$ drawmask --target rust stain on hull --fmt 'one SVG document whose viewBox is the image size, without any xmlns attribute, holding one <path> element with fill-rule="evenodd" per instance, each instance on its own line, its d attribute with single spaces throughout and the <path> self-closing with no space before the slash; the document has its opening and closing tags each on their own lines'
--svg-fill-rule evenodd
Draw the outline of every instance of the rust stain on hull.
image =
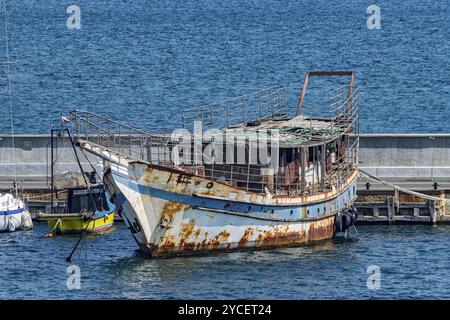
<svg viewBox="0 0 450 320">
<path fill-rule="evenodd" d="M 198 243 L 190 243 L 189 246 L 195 250 L 214 250 L 219 248 L 221 244 L 225 244 L 228 243 L 228 239 L 230 235 L 230 233 L 225 230 L 223 230 L 213 238 L 209 240 L 208 240 L 206 236 L 205 238 L 202 242 Z M 181 250 L 186 250 L 186 245 L 183 249 L 182 247 Z"/>
<path fill-rule="evenodd" d="M 184 205 L 182 203 L 178 202 L 171 201 L 167 201 L 164 205 L 163 209 L 162 210 L 162 216 L 170 220 L 179 212 L 183 209 Z"/>
<path fill-rule="evenodd" d="M 238 218 L 230 215 L 230 221 L 222 222 L 218 225 L 212 220 L 202 220 L 202 226 L 197 225 L 197 218 L 191 218 L 178 225 L 179 218 L 185 219 L 184 214 L 187 208 L 196 208 L 189 204 L 185 204 L 175 201 L 165 201 L 159 208 L 164 228 L 159 243 L 145 244 L 153 256 L 192 255 L 221 250 L 229 251 L 288 246 L 296 246 L 332 238 L 334 234 L 334 216 L 324 216 L 310 221 L 307 207 L 303 206 L 299 217 L 306 220 L 298 222 L 260 222 L 256 221 L 242 226 Z M 256 195 L 250 192 L 243 191 L 237 188 L 192 175 L 175 171 L 164 170 L 158 167 L 148 166 L 141 171 L 141 176 L 137 179 L 146 185 L 179 195 L 184 194 L 208 196 L 215 200 L 226 199 L 226 204 L 230 201 L 249 203 L 256 205 Z M 273 207 L 280 203 L 288 204 L 293 203 L 309 204 L 311 200 L 327 199 L 329 211 L 334 212 L 332 199 L 339 194 L 340 190 L 333 190 L 320 195 L 298 197 L 288 199 L 280 198 L 269 201 Z M 258 205 L 267 205 L 265 195 L 258 195 Z"/>
<path fill-rule="evenodd" d="M 183 224 L 181 228 L 179 246 L 180 248 L 184 248 L 188 242 L 188 240 L 191 235 L 192 234 L 195 227 L 195 221 L 193 220 L 192 219 L 189 223 Z"/>
<path fill-rule="evenodd" d="M 252 235 L 253 233 L 253 229 L 249 227 L 249 228 L 246 229 L 243 236 L 242 237 L 239 241 L 238 244 L 238 248 L 242 248 L 246 247 L 249 241 L 249 239 Z"/>
<path fill-rule="evenodd" d="M 308 234 L 304 231 L 290 231 L 288 226 L 281 228 L 276 226 L 273 231 L 263 231 L 258 237 L 255 245 L 258 247 L 262 247 L 281 246 L 286 245 L 299 244 L 308 242 Z"/>
<path fill-rule="evenodd" d="M 175 240 L 173 235 L 166 237 L 164 237 L 160 246 L 159 247 L 153 246 L 150 250 L 153 252 L 158 252 L 156 251 L 165 252 L 169 252 L 174 250 L 175 246 Z"/>
<path fill-rule="evenodd" d="M 152 246 L 150 250 L 154 256 L 177 255 L 196 254 L 200 252 L 208 252 L 220 249 L 220 245 L 225 245 L 229 249 L 232 243 L 228 242 L 230 235 L 228 231 L 224 230 L 218 233 L 215 237 L 208 239 L 208 233 L 204 232 L 204 238 L 202 241 L 198 242 L 199 235 L 201 234 L 201 228 L 195 228 L 195 224 L 192 220 L 191 222 L 183 225 L 181 230 L 179 243 L 177 245 L 174 234 L 163 238 L 163 243 L 159 246 Z"/>
<path fill-rule="evenodd" d="M 312 222 L 309 227 L 309 241 L 319 241 L 324 239 L 328 239 L 332 237 L 334 233 L 334 217 L 331 218 L 333 219 L 327 219 L 315 221 Z"/>
<path fill-rule="evenodd" d="M 213 237 L 208 237 L 208 232 L 202 232 L 201 228 L 196 227 L 194 221 L 183 224 L 180 233 L 179 242 L 175 241 L 176 237 L 172 236 L 165 237 L 160 246 L 151 248 L 152 256 L 198 255 L 214 251 L 234 251 L 291 246 L 297 246 L 325 240 L 331 239 L 334 234 L 334 216 L 330 216 L 319 220 L 308 221 L 306 225 L 299 229 L 295 230 L 293 225 L 280 225 L 274 226 L 269 229 L 259 230 L 258 226 L 247 227 L 238 242 L 230 242 L 230 232 L 224 229 Z"/>
</svg>

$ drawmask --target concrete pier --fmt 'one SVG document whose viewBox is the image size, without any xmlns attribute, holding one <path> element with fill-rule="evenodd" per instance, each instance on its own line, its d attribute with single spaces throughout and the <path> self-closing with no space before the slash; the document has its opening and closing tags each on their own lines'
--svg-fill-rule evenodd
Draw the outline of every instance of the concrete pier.
<svg viewBox="0 0 450 320">
<path fill-rule="evenodd" d="M 28 207 L 33 214 L 37 212 L 50 212 L 50 198 L 48 195 L 50 188 L 50 182 L 48 178 L 50 174 L 51 149 L 50 148 L 50 135 L 16 135 L 14 141 L 15 149 L 10 136 L 0 135 L 0 191 L 7 192 L 12 188 L 15 172 L 17 173 L 17 179 L 19 187 L 23 189 L 28 197 Z M 73 171 L 80 171 L 70 144 L 67 141 L 58 143 L 57 163 L 56 170 L 60 173 L 68 170 Z M 92 171 L 91 167 L 84 154 L 78 151 L 80 161 L 84 170 L 88 171 Z M 54 202 L 55 209 L 57 212 L 66 205 L 63 197 Z M 87 154 L 88 159 L 95 165 L 99 160 L 91 155 Z M 14 156 L 16 159 L 17 166 L 15 169 L 14 160 Z"/>
<path fill-rule="evenodd" d="M 405 188 L 443 198 L 450 198 L 450 134 L 365 134 L 360 136 L 360 153 L 359 162 L 360 168 L 384 180 Z M 450 222 L 450 206 L 440 201 L 430 201 L 414 196 L 394 192 L 393 188 L 369 180 L 361 176 L 358 183 L 358 199 L 356 205 L 359 212 L 358 223 L 383 223 L 387 224 L 410 223 L 445 223 Z M 49 183 L 48 179 L 50 164 L 50 135 L 20 135 L 15 138 L 17 169 L 18 180 L 23 182 L 23 187 L 28 193 L 35 194 L 48 193 Z M 0 190 L 8 191 L 12 185 L 14 174 L 14 159 L 11 136 L 0 136 Z M 57 172 L 68 170 L 79 171 L 71 146 L 67 143 L 59 145 Z M 83 154 L 78 152 L 84 170 L 91 171 L 91 167 Z M 33 201 L 36 208 L 45 209 L 47 199 Z M 87 155 L 92 164 L 100 161 L 91 155 Z"/>
<path fill-rule="evenodd" d="M 408 189 L 442 198 L 450 198 L 450 134 L 366 134 L 360 136 L 360 148 L 359 165 L 361 169 L 383 180 Z M 358 184 L 358 199 L 356 205 L 359 212 L 358 223 L 383 223 L 390 224 L 413 223 L 446 223 L 450 221 L 450 207 L 445 201 L 430 201 L 416 196 L 395 192 L 392 188 L 381 183 L 374 182 L 364 177 L 360 177 Z"/>
<path fill-rule="evenodd" d="M 33 192 L 47 191 L 49 187 L 48 177 L 50 172 L 50 135 L 17 135 L 15 138 L 15 156 L 17 164 L 17 181 L 22 182 L 25 190 Z M 14 175 L 15 171 L 13 145 L 11 137 L 4 135 L 0 135 L 0 190 L 5 191 L 10 189 L 14 180 Z M 68 143 L 63 144 L 60 142 L 58 154 L 57 169 L 59 173 L 68 170 L 79 171 L 79 167 L 74 156 L 73 150 Z M 92 171 L 88 162 L 82 153 L 79 152 L 80 161 L 86 171 Z M 94 164 L 99 160 L 88 154 L 89 159 Z"/>
<path fill-rule="evenodd" d="M 360 136 L 360 153 L 359 158 L 360 168 L 384 180 L 392 182 L 398 185 L 409 189 L 427 191 L 446 190 L 450 190 L 450 134 L 366 134 Z M 361 179 L 359 185 L 359 189 L 380 190 L 387 189 L 384 185 L 370 182 L 365 179 Z M 367 188 L 367 182 L 371 183 Z"/>
</svg>

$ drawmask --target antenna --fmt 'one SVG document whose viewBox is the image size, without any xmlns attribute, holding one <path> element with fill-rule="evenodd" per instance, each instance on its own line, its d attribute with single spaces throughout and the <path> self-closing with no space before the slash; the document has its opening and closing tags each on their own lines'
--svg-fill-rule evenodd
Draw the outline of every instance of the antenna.
<svg viewBox="0 0 450 320">
<path fill-rule="evenodd" d="M 6 58 L 7 74 L 9 94 L 9 101 L 10 111 L 11 125 L 12 147 L 13 151 L 14 173 L 14 186 L 16 198 L 18 197 L 17 180 L 17 170 L 15 142 L 14 124 L 13 111 L 12 91 L 11 80 L 11 71 L 10 64 L 13 63 L 10 59 L 9 47 L 8 32 L 7 13 L 6 15 L 7 10 L 6 5 L 6 0 L 2 1 L 4 8 L 4 25 L 5 31 L 6 53 Z"/>
</svg>

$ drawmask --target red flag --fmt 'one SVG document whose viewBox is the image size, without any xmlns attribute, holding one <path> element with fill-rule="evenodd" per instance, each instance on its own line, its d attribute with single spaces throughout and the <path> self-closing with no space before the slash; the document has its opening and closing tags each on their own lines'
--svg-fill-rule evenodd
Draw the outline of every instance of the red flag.
<svg viewBox="0 0 450 320">
<path fill-rule="evenodd" d="M 61 116 L 61 124 L 65 124 L 70 122 L 70 120 L 64 116 Z"/>
</svg>

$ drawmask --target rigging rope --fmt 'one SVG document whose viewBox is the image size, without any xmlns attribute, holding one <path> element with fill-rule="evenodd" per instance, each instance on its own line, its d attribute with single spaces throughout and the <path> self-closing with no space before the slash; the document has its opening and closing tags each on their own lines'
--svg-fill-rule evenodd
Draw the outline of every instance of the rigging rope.
<svg viewBox="0 0 450 320">
<path fill-rule="evenodd" d="M 4 23 L 6 54 L 6 59 L 7 73 L 9 96 L 9 105 L 10 109 L 11 127 L 12 145 L 13 151 L 14 173 L 14 185 L 16 196 L 18 196 L 17 191 L 18 193 L 17 186 L 17 165 L 16 161 L 15 138 L 14 128 L 13 107 L 12 96 L 11 77 L 11 73 L 10 64 L 12 63 L 10 60 L 9 44 L 8 37 L 8 29 L 7 16 L 6 12 L 7 10 L 6 5 L 6 1 L 3 1 L 4 11 Z"/>
<path fill-rule="evenodd" d="M 70 133 L 69 129 L 66 129 L 68 136 L 70 142 L 76 159 L 79 166 L 79 168 L 83 174 L 83 176 L 85 179 L 86 185 L 88 185 L 88 188 L 89 194 L 94 205 L 96 210 L 95 211 L 89 218 L 86 222 L 86 226 L 83 230 L 77 242 L 69 255 L 66 259 L 67 262 L 71 263 L 72 257 L 78 247 L 83 239 L 86 231 L 89 226 L 89 224 L 94 218 L 99 211 L 91 191 L 91 183 L 88 184 L 86 178 L 84 174 L 84 171 L 77 153 L 76 145 L 75 145 L 74 141 L 71 136 Z M 90 162 L 87 158 L 87 156 L 84 152 L 83 149 L 80 148 L 81 151 L 88 161 L 92 168 L 94 168 Z M 96 170 L 94 169 L 94 172 L 100 177 Z M 100 207 L 101 209 L 102 205 L 100 202 Z M 94 221 L 94 229 L 95 227 L 95 219 Z M 101 200 L 97 198 L 97 200 L 101 201 Z"/>
<path fill-rule="evenodd" d="M 433 196 L 418 192 L 407 189 L 394 184 L 381 179 L 359 168 L 359 172 L 368 179 L 374 182 L 381 183 L 404 193 L 410 194 L 416 196 L 429 200 L 436 201 L 442 201 L 449 202 L 450 204 L 450 199 L 442 198 Z"/>
</svg>

